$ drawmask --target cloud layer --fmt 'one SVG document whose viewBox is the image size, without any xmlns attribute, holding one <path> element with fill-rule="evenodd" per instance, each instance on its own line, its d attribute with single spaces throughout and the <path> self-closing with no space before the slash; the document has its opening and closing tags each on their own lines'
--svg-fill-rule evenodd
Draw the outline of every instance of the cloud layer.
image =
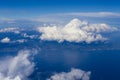
<svg viewBox="0 0 120 80">
<path fill-rule="evenodd" d="M 46 80 L 89 80 L 90 78 L 90 76 L 91 72 L 86 72 L 82 70 L 78 69 L 73 69 L 75 68 L 71 69 L 71 71 L 70 72 L 66 72 L 58 73 L 52 76 L 48 79 Z"/>
<path fill-rule="evenodd" d="M 64 16 L 75 16 L 88 17 L 120 17 L 120 13 L 106 12 L 79 12 L 75 13 L 76 12 L 72 13 L 65 13 L 61 14 L 63 13 L 57 15 L 61 16 L 59 15 Z"/>
<path fill-rule="evenodd" d="M 43 34 L 40 37 L 41 40 L 46 40 L 50 41 L 54 40 L 60 42 L 66 41 L 73 42 L 83 42 L 90 43 L 96 41 L 103 41 L 107 39 L 105 38 L 99 33 L 104 32 L 109 32 L 117 30 L 117 28 L 108 26 L 107 24 L 87 24 L 89 23 L 85 21 L 81 21 L 78 19 L 74 19 L 72 20 L 67 24 L 63 27 L 61 26 L 56 26 L 40 27 L 39 26 L 38 31 Z"/>
<path fill-rule="evenodd" d="M 0 60 L 0 80 L 28 80 L 26 79 L 27 77 L 28 76 L 33 72 L 34 68 L 34 63 L 29 60 L 30 55 L 31 57 L 30 51 L 26 50 L 22 50 L 24 51 L 20 51 L 17 56 L 13 57 L 8 57 L 2 60 Z"/>
</svg>

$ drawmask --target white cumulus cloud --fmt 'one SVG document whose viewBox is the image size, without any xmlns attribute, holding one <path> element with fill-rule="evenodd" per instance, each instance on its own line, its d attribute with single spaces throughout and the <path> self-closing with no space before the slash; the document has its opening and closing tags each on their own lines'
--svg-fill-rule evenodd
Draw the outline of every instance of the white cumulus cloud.
<svg viewBox="0 0 120 80">
<path fill-rule="evenodd" d="M 71 69 L 71 71 L 69 72 L 56 73 L 56 74 L 52 76 L 48 79 L 46 80 L 89 80 L 90 78 L 91 72 L 89 70 L 88 72 L 78 69 L 73 69 L 75 68 Z"/>
<path fill-rule="evenodd" d="M 29 60 L 30 54 L 31 56 L 30 51 L 26 50 L 22 50 L 24 51 L 20 51 L 17 56 L 13 57 L 8 57 L 4 59 L 0 60 L 0 80 L 27 80 L 27 76 L 28 76 L 33 72 L 34 68 L 34 63 Z"/>
<path fill-rule="evenodd" d="M 41 33 L 43 34 L 40 37 L 41 40 L 46 40 L 50 41 L 53 40 L 57 40 L 59 42 L 67 41 L 72 42 L 83 42 L 90 43 L 94 41 L 103 41 L 107 39 L 103 37 L 100 33 L 100 32 L 104 32 L 108 31 L 106 32 L 117 30 L 117 28 L 111 27 L 106 24 L 88 24 L 88 22 L 79 20 L 80 19 L 74 19 L 72 20 L 67 24 L 64 26 L 54 26 L 50 27 L 52 26 L 44 27 L 38 27 L 37 30 Z"/>
<path fill-rule="evenodd" d="M 1 42 L 4 43 L 9 43 L 10 42 L 10 38 L 6 37 L 2 39 Z"/>
</svg>

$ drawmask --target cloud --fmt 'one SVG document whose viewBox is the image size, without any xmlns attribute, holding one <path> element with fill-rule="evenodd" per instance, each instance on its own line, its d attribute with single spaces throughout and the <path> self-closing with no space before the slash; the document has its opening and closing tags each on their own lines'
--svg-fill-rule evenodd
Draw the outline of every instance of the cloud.
<svg viewBox="0 0 120 80">
<path fill-rule="evenodd" d="M 82 18 L 80 17 L 84 18 L 88 17 L 87 18 L 89 17 L 90 18 L 116 18 L 120 17 L 120 13 L 110 12 L 71 12 L 69 13 L 61 13 L 49 14 L 40 16 L 36 19 L 30 19 L 33 21 L 41 22 L 48 23 L 52 22 L 53 23 L 64 23 L 69 20 L 75 17 L 77 17 Z"/>
<path fill-rule="evenodd" d="M 101 32 L 108 32 L 117 31 L 117 28 L 115 27 L 111 27 L 108 25 L 103 23 L 101 24 L 91 24 L 88 26 L 82 27 L 82 30 L 84 30 L 88 32 L 100 33 Z"/>
<path fill-rule="evenodd" d="M 23 33 L 22 35 L 23 37 L 33 39 L 38 37 L 38 35 L 28 35 L 27 33 Z"/>
<path fill-rule="evenodd" d="M 81 21 L 78 19 L 74 19 L 69 22 L 69 23 L 62 27 L 63 26 L 54 26 L 50 27 L 52 26 L 44 27 L 38 27 L 37 30 L 41 33 L 42 33 L 40 37 L 41 40 L 46 40 L 50 41 L 54 40 L 60 42 L 66 41 L 73 42 L 83 42 L 90 43 L 96 41 L 103 41 L 107 39 L 103 37 L 100 33 L 101 32 L 107 32 L 105 31 L 109 32 L 117 30 L 117 28 L 111 27 L 106 24 L 87 24 L 89 23 L 85 21 Z"/>
<path fill-rule="evenodd" d="M 4 38 L 0 41 L 2 43 L 18 43 L 16 42 L 21 43 L 27 42 L 27 40 L 25 39 L 20 39 L 11 41 L 10 38 L 6 37 Z"/>
<path fill-rule="evenodd" d="M 0 23 L 5 23 L 3 22 L 8 23 L 15 23 L 15 19 L 5 18 L 0 18 Z"/>
<path fill-rule="evenodd" d="M 9 43 L 10 42 L 10 38 L 6 37 L 2 39 L 1 42 L 4 43 Z"/>
<path fill-rule="evenodd" d="M 120 13 L 106 12 L 75 12 L 71 13 L 60 13 L 55 15 L 62 16 L 75 16 L 88 17 L 120 17 Z"/>
<path fill-rule="evenodd" d="M 1 60 L 0 61 L 0 80 L 28 80 L 26 79 L 27 77 L 28 76 L 33 72 L 35 64 L 30 60 L 30 57 L 31 55 L 29 50 L 22 50 L 24 51 L 20 51 L 17 56 L 13 57 L 8 57 Z"/>
<path fill-rule="evenodd" d="M 71 71 L 69 72 L 56 73 L 56 74 L 52 76 L 48 79 L 46 80 L 89 80 L 90 78 L 90 76 L 91 72 L 89 70 L 88 72 L 78 69 L 73 69 L 75 68 L 71 69 Z"/>
<path fill-rule="evenodd" d="M 8 28 L 4 28 L 0 29 L 0 33 L 5 32 L 3 33 L 8 32 L 13 32 L 17 34 L 21 33 L 20 32 L 20 29 L 16 27 L 17 28 L 10 27 Z"/>
<path fill-rule="evenodd" d="M 13 42 L 16 42 L 23 43 L 28 41 L 24 39 L 20 39 Z"/>
</svg>

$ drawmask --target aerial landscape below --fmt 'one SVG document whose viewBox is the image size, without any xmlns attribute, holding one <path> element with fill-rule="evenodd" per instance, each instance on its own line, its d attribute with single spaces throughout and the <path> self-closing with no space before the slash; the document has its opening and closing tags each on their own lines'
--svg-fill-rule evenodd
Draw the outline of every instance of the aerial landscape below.
<svg viewBox="0 0 120 80">
<path fill-rule="evenodd" d="M 111 0 L 107 1 L 103 0 L 1 0 L 0 3 L 0 80 L 120 80 L 120 22 L 120 9 L 119 11 L 120 4 L 120 0 Z"/>
</svg>

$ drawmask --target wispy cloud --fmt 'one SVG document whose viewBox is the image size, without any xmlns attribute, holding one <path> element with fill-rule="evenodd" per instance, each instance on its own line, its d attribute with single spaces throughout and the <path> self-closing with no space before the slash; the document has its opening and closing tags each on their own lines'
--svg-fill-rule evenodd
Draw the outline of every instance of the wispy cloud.
<svg viewBox="0 0 120 80">
<path fill-rule="evenodd" d="M 17 27 L 10 27 L 6 28 L 2 28 L 0 29 L 0 33 L 13 32 L 17 34 L 21 33 L 20 32 L 20 29 Z"/>
<path fill-rule="evenodd" d="M 120 17 L 120 13 L 108 12 L 74 12 L 70 13 L 60 13 L 56 15 L 63 16 L 75 16 L 88 17 Z"/>
<path fill-rule="evenodd" d="M 15 23 L 15 19 L 7 18 L 0 18 L 0 23 L 5 23 L 3 22 L 10 23 Z"/>
<path fill-rule="evenodd" d="M 35 64 L 30 60 L 30 57 L 32 54 L 31 55 L 29 50 L 23 50 L 19 52 L 17 56 L 13 57 L 8 57 L 1 60 L 0 61 L 0 80 L 28 80 L 26 79 L 27 77 L 28 76 L 33 72 Z"/>
<path fill-rule="evenodd" d="M 67 13 L 60 13 L 50 14 L 42 15 L 38 17 L 35 19 L 31 19 L 32 21 L 45 22 L 49 22 L 60 23 L 64 23 L 64 22 L 76 17 L 79 18 L 83 17 L 84 19 L 84 17 L 93 18 L 120 18 L 120 13 L 110 12 L 71 12 Z"/>
<path fill-rule="evenodd" d="M 59 13 L 47 14 L 41 15 L 37 17 L 33 18 L 35 17 L 31 18 L 25 18 L 27 17 L 20 19 L 22 18 L 18 19 L 14 19 L 10 18 L 12 19 L 8 18 L 0 18 L 0 23 L 6 22 L 9 23 L 16 23 L 20 20 L 21 21 L 29 21 L 30 23 L 33 22 L 49 22 L 47 23 L 52 22 L 59 23 L 57 22 L 62 23 L 66 20 L 69 19 L 70 19 L 74 17 L 79 17 L 77 18 L 82 17 L 99 17 L 97 18 L 101 17 L 105 18 L 103 17 L 110 17 L 115 18 L 113 17 L 117 18 L 120 17 L 120 13 L 112 12 L 70 12 L 68 13 Z"/>
</svg>

